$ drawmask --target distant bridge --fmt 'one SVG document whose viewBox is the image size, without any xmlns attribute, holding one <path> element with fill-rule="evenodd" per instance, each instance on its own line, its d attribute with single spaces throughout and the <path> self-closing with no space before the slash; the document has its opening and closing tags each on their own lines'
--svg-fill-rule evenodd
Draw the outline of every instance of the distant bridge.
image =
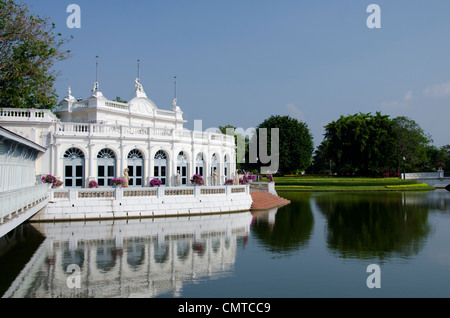
<svg viewBox="0 0 450 318">
<path fill-rule="evenodd" d="M 450 185 L 450 177 L 444 177 L 444 171 L 439 171 L 435 172 L 429 172 L 409 173 L 401 174 L 401 178 L 403 179 L 412 180 L 417 180 L 419 184 L 420 183 L 425 183 L 436 188 L 444 188 Z"/>
</svg>

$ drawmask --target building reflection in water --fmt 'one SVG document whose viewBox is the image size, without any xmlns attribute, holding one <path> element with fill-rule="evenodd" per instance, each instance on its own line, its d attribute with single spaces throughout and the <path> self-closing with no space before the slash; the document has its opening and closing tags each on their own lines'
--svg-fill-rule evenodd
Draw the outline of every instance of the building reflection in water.
<svg viewBox="0 0 450 318">
<path fill-rule="evenodd" d="M 252 217 L 251 212 L 181 218 L 120 220 L 95 222 L 49 223 L 39 223 L 33 224 L 46 238 L 3 297 L 97 297 L 101 298 L 118 297 L 136 297 L 181 296 L 183 285 L 207 279 L 217 279 L 231 274 L 236 258 L 237 240 L 241 238 L 245 241 L 249 234 Z M 70 264 L 79 265 L 80 288 L 69 288 L 68 280 L 72 281 L 77 272 L 67 271 Z"/>
</svg>

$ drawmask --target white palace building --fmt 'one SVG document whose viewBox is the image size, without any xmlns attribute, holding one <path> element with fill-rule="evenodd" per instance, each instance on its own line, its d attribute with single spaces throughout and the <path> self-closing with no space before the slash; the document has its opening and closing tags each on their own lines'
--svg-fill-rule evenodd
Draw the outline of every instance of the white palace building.
<svg viewBox="0 0 450 318">
<path fill-rule="evenodd" d="M 183 127 L 186 122 L 175 98 L 169 110 L 159 109 L 152 100 L 148 98 L 139 79 L 136 78 L 134 94 L 129 102 L 124 103 L 107 99 L 100 90 L 97 81 L 88 99 L 78 100 L 72 96 L 70 88 L 55 115 L 50 110 L 34 109 L 0 109 L 0 125 L 9 130 L 48 149 L 36 162 L 36 172 L 38 176 L 50 174 L 63 181 L 63 188 L 87 188 L 90 181 L 95 180 L 100 188 L 109 187 L 113 178 L 123 178 L 125 168 L 129 169 L 129 188 L 148 187 L 151 179 L 156 178 L 161 180 L 163 186 L 188 186 L 194 173 L 202 175 L 206 185 L 214 185 L 212 176 L 215 170 L 218 175 L 216 185 L 223 185 L 226 179 L 234 178 L 236 169 L 235 142 L 233 137 L 225 134 L 188 130 Z"/>
<path fill-rule="evenodd" d="M 6 108 L 0 109 L 0 126 L 9 133 L 17 135 L 46 149 L 36 158 L 35 167 L 36 184 L 42 183 L 41 177 L 50 174 L 64 183 L 61 187 L 48 189 L 47 205 L 32 217 L 31 221 L 77 220 L 192 215 L 244 211 L 250 211 L 252 200 L 249 185 L 225 185 L 225 180 L 236 178 L 236 150 L 234 137 L 217 132 L 184 129 L 183 113 L 174 98 L 170 110 L 159 109 L 152 100 L 148 98 L 140 82 L 136 78 L 134 94 L 128 103 L 109 100 L 101 93 L 97 81 L 88 99 L 80 100 L 73 97 L 70 88 L 55 114 L 49 110 Z M 15 162 L 21 162 L 20 155 L 11 148 L 0 147 L 0 159 L 4 161 L 0 167 L 0 175 L 17 175 L 14 171 L 22 169 Z M 0 225 L 28 208 L 22 207 L 8 209 L 0 214 Z M 115 188 L 111 185 L 114 178 L 124 178 L 127 168 L 129 179 L 128 186 Z M 190 181 L 195 174 L 203 175 L 204 185 L 199 187 L 192 185 Z M 0 193 L 0 198 L 10 203 L 14 201 L 13 193 Z M 156 178 L 162 182 L 161 187 L 150 187 L 150 181 Z M 89 188 L 90 181 L 98 182 L 98 188 Z M 10 182 L 4 178 L 0 178 L 0 184 Z"/>
</svg>

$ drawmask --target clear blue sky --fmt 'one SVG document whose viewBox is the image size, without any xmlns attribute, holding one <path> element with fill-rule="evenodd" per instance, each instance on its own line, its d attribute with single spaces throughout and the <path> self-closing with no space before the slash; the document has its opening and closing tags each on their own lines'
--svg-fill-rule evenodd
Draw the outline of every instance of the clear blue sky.
<svg viewBox="0 0 450 318">
<path fill-rule="evenodd" d="M 342 115 L 379 111 L 392 117 L 403 115 L 415 120 L 433 139 L 437 147 L 450 143 L 450 0 L 418 1 L 413 0 L 379 1 L 342 0 L 338 1 L 266 0 L 166 0 L 162 1 L 76 0 L 25 0 L 31 7 L 31 11 L 42 17 L 49 17 L 64 37 L 75 36 L 65 47 L 72 51 L 72 58 L 56 64 L 56 69 L 61 72 L 56 84 L 57 92 L 62 100 L 70 86 L 75 97 L 88 97 L 95 81 L 95 56 L 99 55 L 99 77 L 100 89 L 107 98 L 113 99 L 117 96 L 128 100 L 134 87 L 137 59 L 141 59 L 140 78 L 147 94 L 161 109 L 170 109 L 173 93 L 173 77 L 177 75 L 177 90 L 178 102 L 188 123 L 186 127 L 192 129 L 194 119 L 202 119 L 204 129 L 229 124 L 246 129 L 257 125 L 272 115 L 288 115 L 306 122 L 311 130 L 316 146 L 323 140 L 323 126 Z M 66 26 L 67 6 L 73 2 L 81 7 L 81 29 L 70 29 Z M 381 7 L 381 29 L 368 29 L 366 7 L 373 2 Z"/>
</svg>

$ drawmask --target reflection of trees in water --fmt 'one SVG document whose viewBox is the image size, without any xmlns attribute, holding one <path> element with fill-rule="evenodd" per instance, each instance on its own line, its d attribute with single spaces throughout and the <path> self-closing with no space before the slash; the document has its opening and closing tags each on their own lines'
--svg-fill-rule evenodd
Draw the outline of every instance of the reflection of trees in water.
<svg viewBox="0 0 450 318">
<path fill-rule="evenodd" d="M 256 218 L 256 222 L 253 224 L 252 235 L 258 239 L 266 248 L 272 252 L 281 253 L 289 251 L 297 250 L 306 246 L 308 242 L 312 232 L 314 220 L 310 205 L 310 193 L 286 193 L 282 193 L 284 198 L 291 200 L 290 204 L 279 208 L 275 216 L 275 221 L 272 226 L 269 222 L 261 218 Z"/>
<path fill-rule="evenodd" d="M 323 194 L 315 196 L 315 201 L 320 210 L 326 217 L 328 222 L 327 226 L 328 230 L 327 242 L 330 249 L 338 253 L 341 257 L 372 258 L 384 259 L 395 256 L 408 257 L 418 253 L 423 247 L 426 239 L 430 232 L 430 226 L 428 222 L 428 206 L 420 201 L 420 197 L 410 194 L 398 192 L 392 193 L 372 193 L 335 193 Z"/>
</svg>

